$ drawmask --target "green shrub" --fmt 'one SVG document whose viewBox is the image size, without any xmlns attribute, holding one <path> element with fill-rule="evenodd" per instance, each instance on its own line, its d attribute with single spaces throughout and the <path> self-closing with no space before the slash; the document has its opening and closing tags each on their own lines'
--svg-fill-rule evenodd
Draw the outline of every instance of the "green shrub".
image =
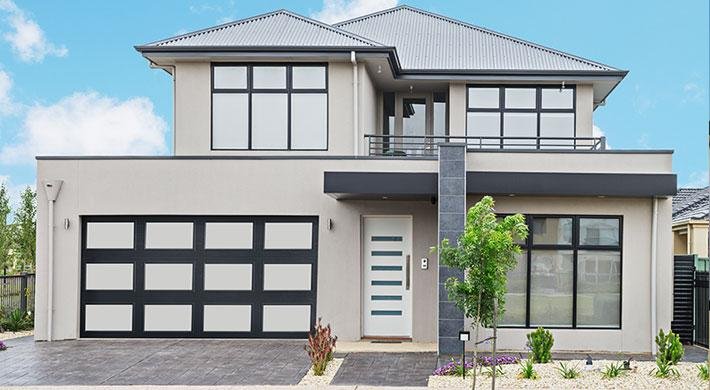
<svg viewBox="0 0 710 390">
<path fill-rule="evenodd" d="M 698 376 L 701 380 L 706 381 L 710 380 L 710 363 L 706 362 L 698 365 Z"/>
<path fill-rule="evenodd" d="M 560 367 L 556 367 L 555 369 L 561 374 L 564 379 L 574 379 L 578 378 L 580 374 L 580 370 L 579 370 L 577 365 L 570 367 L 568 367 L 565 363 L 561 362 L 560 363 Z"/>
<path fill-rule="evenodd" d="M 308 335 L 308 343 L 305 347 L 312 364 L 314 375 L 319 376 L 323 375 L 326 369 L 328 362 L 332 360 L 337 337 L 333 336 L 332 335 L 330 324 L 325 327 L 321 326 L 321 319 L 319 318 L 313 333 Z"/>
<path fill-rule="evenodd" d="M 553 337 L 550 331 L 544 329 L 541 327 L 527 335 L 527 342 L 528 346 L 531 350 L 532 356 L 532 360 L 536 363 L 548 363 L 551 359 L 551 351 L 554 341 Z"/>
<path fill-rule="evenodd" d="M 534 368 L 532 360 L 528 359 L 520 363 L 521 369 L 518 374 L 518 378 L 525 379 L 537 379 L 538 375 Z"/>
<path fill-rule="evenodd" d="M 496 365 L 496 376 L 498 377 L 502 377 L 505 373 L 503 369 L 503 367 L 498 365 L 497 367 Z M 493 367 L 491 366 L 486 368 L 483 372 L 485 376 L 492 377 L 493 375 Z"/>
<path fill-rule="evenodd" d="M 650 374 L 658 378 L 680 377 L 679 371 L 673 367 L 671 362 L 656 359 L 656 365 L 657 367 L 651 370 Z"/>
<path fill-rule="evenodd" d="M 605 367 L 605 368 L 602 372 L 602 376 L 606 379 L 610 379 L 615 378 L 619 376 L 624 372 L 623 369 L 623 365 L 620 363 L 612 363 Z"/>
<path fill-rule="evenodd" d="M 670 331 L 666 335 L 663 330 L 661 328 L 655 339 L 657 347 L 657 361 L 666 362 L 672 365 L 676 365 L 684 355 L 684 349 L 678 335 Z"/>
<path fill-rule="evenodd" d="M 33 326 L 33 321 L 29 314 L 22 312 L 19 308 L 12 311 L 6 316 L 2 320 L 0 327 L 6 331 L 15 332 L 31 329 Z"/>
</svg>

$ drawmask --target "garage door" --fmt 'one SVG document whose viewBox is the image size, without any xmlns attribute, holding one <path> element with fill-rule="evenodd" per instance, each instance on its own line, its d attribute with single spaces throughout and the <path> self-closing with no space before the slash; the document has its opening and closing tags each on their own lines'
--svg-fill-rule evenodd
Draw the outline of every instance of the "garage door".
<svg viewBox="0 0 710 390">
<path fill-rule="evenodd" d="M 318 217 L 118 216 L 88 216 L 82 218 L 81 302 L 81 337 L 213 337 L 304 338 L 315 322 L 316 304 L 317 248 Z"/>
</svg>

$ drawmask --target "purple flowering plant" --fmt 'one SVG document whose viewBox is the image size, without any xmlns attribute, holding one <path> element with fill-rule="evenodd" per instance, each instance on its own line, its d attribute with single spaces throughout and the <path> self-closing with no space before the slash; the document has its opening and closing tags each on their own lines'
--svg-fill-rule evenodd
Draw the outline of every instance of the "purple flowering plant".
<svg viewBox="0 0 710 390">
<path fill-rule="evenodd" d="M 1 340 L 0 341 L 0 351 L 3 351 L 7 349 L 7 347 L 5 343 Z"/>
<path fill-rule="evenodd" d="M 452 359 L 451 361 L 436 369 L 433 373 L 434 376 L 462 376 L 463 368 L 460 361 L 456 361 Z M 496 357 L 497 365 L 517 364 L 520 360 L 517 356 L 507 355 L 501 355 Z M 492 366 L 493 360 L 491 356 L 483 356 L 478 358 L 478 362 L 479 366 L 485 366 L 487 367 Z M 464 364 L 466 371 L 473 369 L 473 361 L 468 361 Z"/>
</svg>

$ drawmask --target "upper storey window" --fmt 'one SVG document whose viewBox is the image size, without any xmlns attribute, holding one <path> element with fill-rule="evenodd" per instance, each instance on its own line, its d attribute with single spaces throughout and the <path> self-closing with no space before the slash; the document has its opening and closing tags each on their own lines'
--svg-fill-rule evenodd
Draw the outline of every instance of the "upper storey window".
<svg viewBox="0 0 710 390">
<path fill-rule="evenodd" d="M 497 148 L 509 146 L 534 148 L 555 147 L 573 145 L 575 134 L 575 87 L 569 87 L 562 89 L 558 87 L 506 87 L 482 86 L 468 86 L 467 129 L 467 136 L 481 138 L 469 140 L 470 143 L 480 144 L 482 147 Z"/>
<path fill-rule="evenodd" d="M 212 71 L 212 150 L 326 150 L 328 139 L 327 119 L 328 121 L 327 70 L 325 65 L 317 64 L 213 64 Z"/>
</svg>

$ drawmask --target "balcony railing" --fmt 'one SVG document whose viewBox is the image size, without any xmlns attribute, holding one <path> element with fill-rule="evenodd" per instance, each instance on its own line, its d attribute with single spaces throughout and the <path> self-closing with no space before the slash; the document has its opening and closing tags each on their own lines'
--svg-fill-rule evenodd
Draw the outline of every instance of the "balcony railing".
<svg viewBox="0 0 710 390">
<path fill-rule="evenodd" d="M 438 144 L 444 142 L 451 142 L 466 143 L 469 150 L 486 149 L 527 150 L 606 150 L 606 137 L 510 137 L 449 136 L 410 136 L 388 135 L 365 135 L 368 146 L 368 155 L 373 156 L 432 156 L 437 154 Z"/>
</svg>

